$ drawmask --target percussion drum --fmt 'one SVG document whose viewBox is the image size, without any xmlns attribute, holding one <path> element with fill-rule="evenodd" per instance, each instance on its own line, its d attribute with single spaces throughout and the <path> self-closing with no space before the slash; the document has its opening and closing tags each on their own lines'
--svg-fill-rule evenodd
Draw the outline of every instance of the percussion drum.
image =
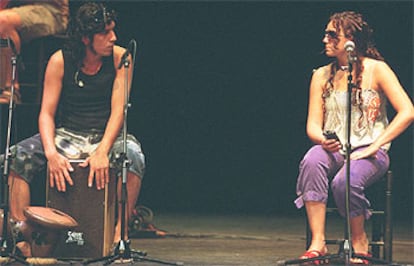
<svg viewBox="0 0 414 266">
<path fill-rule="evenodd" d="M 74 186 L 66 185 L 66 192 L 59 192 L 54 188 L 49 188 L 49 182 L 47 182 L 46 197 L 47 206 L 59 209 L 67 213 L 73 217 L 78 221 L 79 225 L 69 232 L 65 239 L 60 240 L 54 253 L 57 257 L 66 258 L 94 258 L 109 255 L 113 241 L 115 218 L 116 175 L 114 170 L 110 170 L 110 183 L 105 186 L 103 190 L 97 190 L 95 185 L 92 187 L 88 187 L 87 181 L 89 173 L 89 167 L 85 168 L 80 167 L 79 164 L 83 160 L 71 160 L 74 171 L 70 173 Z"/>
<path fill-rule="evenodd" d="M 8 236 L 11 240 L 13 236 L 18 239 L 16 241 L 27 241 L 31 246 L 31 252 L 33 257 L 50 257 L 52 254 L 57 242 L 61 236 L 63 231 L 70 229 L 78 225 L 78 223 L 70 216 L 56 209 L 36 206 L 25 207 L 24 211 L 27 221 L 20 221 L 16 222 L 9 219 L 8 224 Z M 1 223 L 3 225 L 3 211 L 0 211 Z"/>
<path fill-rule="evenodd" d="M 58 240 L 65 229 L 70 229 L 76 227 L 78 224 L 75 219 L 61 211 L 51 208 L 35 206 L 25 208 L 24 213 L 27 218 L 27 227 L 21 230 L 25 239 L 28 239 L 31 245 L 32 257 L 50 257 L 52 254 Z"/>
</svg>

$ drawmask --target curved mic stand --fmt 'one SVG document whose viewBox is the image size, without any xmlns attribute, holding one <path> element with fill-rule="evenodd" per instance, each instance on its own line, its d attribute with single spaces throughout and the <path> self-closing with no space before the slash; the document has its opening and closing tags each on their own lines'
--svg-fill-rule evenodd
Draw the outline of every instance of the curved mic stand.
<svg viewBox="0 0 414 266">
<path fill-rule="evenodd" d="M 128 45 L 127 50 L 122 57 L 119 68 L 124 67 L 125 69 L 124 103 L 124 117 L 122 134 L 123 140 L 123 150 L 118 159 L 122 164 L 122 173 L 121 196 L 120 202 L 121 204 L 121 238 L 116 247 L 113 255 L 111 255 L 97 259 L 89 260 L 83 263 L 87 264 L 99 261 L 106 261 L 104 265 L 107 265 L 117 260 L 121 262 L 129 263 L 132 261 L 146 261 L 155 262 L 168 265 L 183 265 L 182 263 L 176 262 L 168 262 L 156 259 L 146 257 L 146 252 L 130 249 L 130 241 L 125 240 L 125 221 L 127 197 L 127 173 L 130 162 L 127 156 L 127 117 L 128 109 L 131 105 L 129 102 L 129 95 L 128 90 L 129 86 L 128 82 L 129 78 L 128 74 L 129 72 L 130 63 L 128 56 L 132 49 L 132 55 L 133 67 L 135 62 L 136 49 L 137 45 L 135 40 L 133 38 Z M 133 45 L 133 49 L 130 46 Z M 131 76 L 131 82 L 133 77 Z"/>
<path fill-rule="evenodd" d="M 30 265 L 24 259 L 20 257 L 15 254 L 15 247 L 12 247 L 8 241 L 9 239 L 8 232 L 8 226 L 9 218 L 8 214 L 9 210 L 9 193 L 8 178 L 10 171 L 11 151 L 10 153 L 11 134 L 13 115 L 15 104 L 13 99 L 14 97 L 14 88 L 16 76 L 17 60 L 18 56 L 16 50 L 12 49 L 13 51 L 13 55 L 11 59 L 12 68 L 11 87 L 11 92 L 8 110 L 8 121 L 6 139 L 4 157 L 4 162 L 2 168 L 2 179 L 0 183 L 0 191 L 3 195 L 0 207 L 3 211 L 3 215 L 2 234 L 0 237 L 0 257 L 7 257 L 15 260 L 26 265 Z M 10 38 L 9 40 L 10 44 L 11 42 Z"/>
</svg>

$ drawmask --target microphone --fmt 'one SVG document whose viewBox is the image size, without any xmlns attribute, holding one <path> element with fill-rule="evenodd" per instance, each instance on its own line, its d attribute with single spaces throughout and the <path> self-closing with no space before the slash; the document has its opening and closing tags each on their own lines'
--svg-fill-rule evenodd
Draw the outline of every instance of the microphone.
<svg viewBox="0 0 414 266">
<path fill-rule="evenodd" d="M 348 62 L 351 63 L 357 60 L 356 59 L 352 54 L 353 53 L 355 48 L 355 44 L 354 42 L 350 40 L 345 43 L 344 48 L 348 55 Z"/>
<path fill-rule="evenodd" d="M 131 39 L 127 46 L 126 50 L 122 56 L 120 62 L 118 66 L 118 70 L 119 69 L 122 67 L 126 60 L 130 53 L 131 54 L 132 52 L 134 47 L 135 41 L 134 39 Z"/>
</svg>

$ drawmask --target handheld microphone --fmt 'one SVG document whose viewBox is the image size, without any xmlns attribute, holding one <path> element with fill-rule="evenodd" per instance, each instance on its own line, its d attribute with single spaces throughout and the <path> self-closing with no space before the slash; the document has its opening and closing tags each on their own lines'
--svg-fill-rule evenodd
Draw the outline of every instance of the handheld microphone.
<svg viewBox="0 0 414 266">
<path fill-rule="evenodd" d="M 345 43 L 344 48 L 348 55 L 348 62 L 351 63 L 357 60 L 356 59 L 352 54 L 353 53 L 355 48 L 355 44 L 354 42 L 349 40 Z"/>
<path fill-rule="evenodd" d="M 122 67 L 126 60 L 130 53 L 131 54 L 132 52 L 134 47 L 135 41 L 136 40 L 132 39 L 131 40 L 128 44 L 126 50 L 122 56 L 120 62 L 118 66 L 118 70 L 119 69 Z"/>
</svg>

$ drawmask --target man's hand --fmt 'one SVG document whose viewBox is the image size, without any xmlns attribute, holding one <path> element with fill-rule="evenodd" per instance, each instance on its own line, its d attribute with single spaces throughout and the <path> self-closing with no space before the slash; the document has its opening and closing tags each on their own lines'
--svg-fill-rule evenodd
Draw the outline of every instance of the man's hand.
<svg viewBox="0 0 414 266">
<path fill-rule="evenodd" d="M 88 186 L 92 188 L 94 178 L 96 183 L 96 187 L 98 190 L 106 188 L 105 187 L 105 186 L 109 181 L 109 159 L 107 155 L 106 154 L 98 153 L 94 153 L 83 162 L 78 165 L 81 167 L 86 167 L 89 165 L 90 167 L 88 179 Z"/>
<path fill-rule="evenodd" d="M 66 182 L 68 182 L 68 184 L 72 186 L 73 185 L 73 181 L 70 176 L 69 172 L 70 172 L 74 171 L 68 159 L 62 155 L 56 152 L 57 153 L 49 157 L 48 160 L 49 178 L 49 182 L 51 187 L 56 187 L 58 191 L 62 191 L 62 192 L 66 191 Z"/>
</svg>

